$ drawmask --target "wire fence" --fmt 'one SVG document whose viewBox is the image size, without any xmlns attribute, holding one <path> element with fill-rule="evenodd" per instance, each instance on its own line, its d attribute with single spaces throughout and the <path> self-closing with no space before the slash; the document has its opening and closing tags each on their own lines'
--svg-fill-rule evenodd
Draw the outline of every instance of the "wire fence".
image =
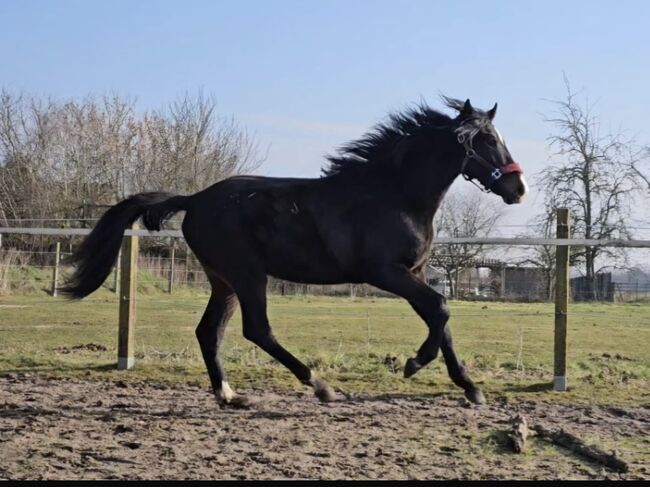
<svg viewBox="0 0 650 487">
<path fill-rule="evenodd" d="M 449 298 L 479 301 L 538 302 L 553 301 L 555 280 L 552 260 L 544 266 L 531 264 L 525 253 L 536 245 L 555 245 L 559 239 L 474 238 L 458 239 L 439 239 L 435 242 L 438 261 L 455 258 L 446 247 L 450 241 L 462 240 L 482 245 L 483 251 L 461 265 L 444 268 L 429 264 L 423 272 L 428 284 Z M 55 285 L 61 285 L 73 271 L 67 261 L 89 229 L 72 228 L 70 220 L 64 220 L 66 228 L 10 227 L 0 228 L 0 294 L 52 293 Z M 184 289 L 209 290 L 210 285 L 202 268 L 187 246 L 178 230 L 167 231 L 156 234 L 141 230 L 140 252 L 138 258 L 138 283 L 140 291 L 172 293 Z M 610 258 L 609 265 L 598 274 L 592 295 L 585 297 L 585 280 L 576 266 L 571 271 L 571 298 L 576 301 L 588 299 L 611 302 L 644 301 L 650 300 L 650 272 L 633 263 L 650 262 L 650 241 L 634 241 L 621 258 Z M 297 283 L 269 278 L 268 289 L 270 293 L 281 295 L 316 295 L 358 297 L 369 296 L 391 296 L 390 294 L 365 284 L 320 285 Z M 116 291 L 119 283 L 118 272 L 115 268 L 104 284 L 105 288 Z M 55 270 L 58 270 L 57 283 L 53 283 Z M 620 245 L 621 241 L 609 241 L 615 245 Z M 60 246 L 60 252 L 55 251 L 57 242 Z"/>
</svg>

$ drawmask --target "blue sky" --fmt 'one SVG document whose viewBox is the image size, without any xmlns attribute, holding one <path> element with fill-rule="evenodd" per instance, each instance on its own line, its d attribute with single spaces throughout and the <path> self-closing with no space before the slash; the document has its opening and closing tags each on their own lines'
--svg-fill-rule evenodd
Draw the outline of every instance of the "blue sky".
<svg viewBox="0 0 650 487">
<path fill-rule="evenodd" d="M 0 86 L 61 98 L 113 92 L 137 98 L 138 108 L 159 108 L 179 95 L 201 89 L 216 96 L 222 115 L 234 115 L 270 151 L 260 175 L 317 176 L 325 154 L 360 134 L 390 111 L 424 99 L 436 106 L 440 91 L 459 98 L 471 98 L 475 105 L 488 107 L 499 101 L 498 126 L 513 153 L 529 174 L 542 170 L 546 162 L 545 139 L 551 128 L 543 123 L 541 114 L 551 109 L 545 100 L 563 96 L 563 71 L 576 89 L 585 89 L 602 120 L 604 128 L 622 126 L 642 142 L 650 143 L 646 112 L 650 106 L 650 36 L 648 28 L 650 1 L 407 1 L 359 0 L 297 1 L 283 0 L 251 1 L 13 1 L 0 1 Z M 527 206 L 507 210 L 515 222 L 531 215 L 542 196 L 534 194 Z"/>
</svg>

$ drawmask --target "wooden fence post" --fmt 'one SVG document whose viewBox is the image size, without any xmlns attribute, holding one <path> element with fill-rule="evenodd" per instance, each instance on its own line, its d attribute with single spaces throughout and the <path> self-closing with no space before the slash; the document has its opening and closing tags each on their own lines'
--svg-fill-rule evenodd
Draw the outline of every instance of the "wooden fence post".
<svg viewBox="0 0 650 487">
<path fill-rule="evenodd" d="M 55 248 L 55 255 L 53 272 L 52 279 L 52 291 L 51 293 L 53 297 L 57 297 L 57 291 L 59 272 L 60 253 L 61 245 L 58 241 Z"/>
<path fill-rule="evenodd" d="M 168 294 L 172 294 L 173 289 L 174 273 L 175 248 L 173 240 L 172 239 L 171 253 L 170 260 L 169 282 L 168 283 Z"/>
<path fill-rule="evenodd" d="M 558 245 L 556 249 L 556 275 L 555 298 L 555 320 L 554 343 L 554 374 L 553 387 L 555 391 L 567 391 L 566 367 L 567 345 L 567 319 L 569 295 L 569 258 L 570 246 Z M 556 210 L 557 226 L 557 239 L 567 239 L 570 235 L 570 211 L 565 208 L 560 208 Z"/>
<path fill-rule="evenodd" d="M 138 236 L 124 236 L 121 252 L 120 270 L 121 274 L 119 297 L 119 319 L 118 342 L 118 370 L 124 370 L 132 368 L 134 364 L 134 328 L 136 317 L 137 264 L 138 252 Z M 138 229 L 139 227 L 136 222 L 131 228 Z"/>
<path fill-rule="evenodd" d="M 189 277 L 190 273 L 189 269 L 190 263 L 190 254 L 191 252 L 188 244 L 186 242 L 186 247 L 185 268 L 185 286 L 189 288 L 189 283 L 190 279 Z"/>
<path fill-rule="evenodd" d="M 113 292 L 117 294 L 119 291 L 121 260 L 122 251 L 120 248 L 115 266 L 114 273 L 114 281 Z"/>
</svg>

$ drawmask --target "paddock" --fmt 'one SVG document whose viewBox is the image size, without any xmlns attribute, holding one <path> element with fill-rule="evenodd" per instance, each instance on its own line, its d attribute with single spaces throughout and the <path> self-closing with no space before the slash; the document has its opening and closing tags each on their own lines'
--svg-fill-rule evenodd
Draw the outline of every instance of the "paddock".
<svg viewBox="0 0 650 487">
<path fill-rule="evenodd" d="M 226 331 L 223 354 L 232 387 L 256 400 L 251 409 L 220 408 L 212 396 L 194 331 L 209 295 L 205 288 L 176 285 L 173 252 L 166 280 L 159 284 L 147 271 L 138 272 L 138 237 L 151 238 L 149 231 L 127 230 L 120 263 L 99 292 L 74 304 L 56 295 L 57 284 L 67 275 L 64 250 L 58 241 L 39 269 L 23 263 L 7 269 L 4 276 L 32 282 L 31 291 L 0 294 L 0 441 L 3 447 L 0 478 L 181 479 L 379 478 L 384 479 L 600 479 L 604 478 L 647 479 L 650 454 L 649 374 L 650 304 L 646 301 L 618 303 L 569 303 L 567 252 L 571 245 L 648 246 L 648 241 L 578 241 L 566 238 L 566 228 L 558 228 L 558 239 L 486 239 L 497 245 L 555 245 L 558 249 L 556 302 L 451 301 L 451 323 L 460 357 L 487 395 L 488 405 L 471 405 L 448 378 L 441 357 L 410 380 L 402 377 L 404 365 L 427 331 L 404 300 L 378 295 L 317 296 L 306 293 L 291 296 L 271 295 L 268 311 L 277 337 L 337 390 L 338 401 L 322 405 L 284 368 L 242 337 L 239 311 Z M 523 454 L 514 454 L 510 431 L 516 416 L 524 417 L 530 426 L 569 433 L 625 467 L 616 467 L 540 437 L 530 438 Z M 3 229 L 3 233 L 63 237 L 88 233 L 82 229 Z M 168 231 L 157 238 L 180 238 L 178 232 Z"/>
<path fill-rule="evenodd" d="M 647 344 L 650 340 L 650 303 L 572 304 L 568 353 L 569 391 L 552 391 L 554 306 L 550 303 L 451 302 L 453 328 L 460 355 L 487 394 L 487 406 L 471 406 L 448 378 L 440 359 L 407 381 L 401 375 L 401 367 L 425 334 L 424 327 L 405 302 L 393 298 L 364 297 L 271 296 L 270 313 L 277 336 L 340 391 L 340 401 L 323 405 L 285 369 L 242 338 L 238 313 L 227 330 L 224 361 L 233 387 L 260 400 L 251 410 L 220 409 L 213 399 L 193 332 L 208 295 L 197 289 L 178 289 L 172 296 L 159 289 L 139 292 L 134 369 L 116 370 L 118 297 L 109 289 L 76 304 L 42 294 L 0 297 L 1 315 L 0 437 L 4 448 L 0 461 L 0 478 L 205 478 L 396 478 L 523 478 L 647 478 L 650 429 Z M 540 438 L 532 438 L 525 453 L 513 454 L 507 436 L 514 415 L 523 414 L 530 423 L 565 430 L 607 451 L 615 450 L 630 468 L 620 473 Z"/>
</svg>

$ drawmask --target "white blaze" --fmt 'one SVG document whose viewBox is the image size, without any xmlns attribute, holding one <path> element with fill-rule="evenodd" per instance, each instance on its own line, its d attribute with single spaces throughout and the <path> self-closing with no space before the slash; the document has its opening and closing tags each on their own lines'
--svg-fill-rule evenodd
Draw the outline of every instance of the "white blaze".
<svg viewBox="0 0 650 487">
<path fill-rule="evenodd" d="M 498 129 L 495 126 L 494 128 L 495 132 L 497 135 L 499 141 L 503 144 L 505 144 L 504 140 Z"/>
<path fill-rule="evenodd" d="M 519 174 L 519 177 L 522 184 L 524 188 L 524 191 L 520 199 L 520 201 L 524 199 L 528 193 L 529 191 L 529 187 L 523 175 L 524 174 Z M 493 127 L 498 139 L 501 143 L 505 145 L 505 142 L 501 134 L 497 128 Z"/>
<path fill-rule="evenodd" d="M 521 201 L 522 200 L 525 198 L 529 191 L 529 187 L 523 174 L 519 174 L 520 180 L 524 187 L 524 191 L 521 197 Z"/>
</svg>

